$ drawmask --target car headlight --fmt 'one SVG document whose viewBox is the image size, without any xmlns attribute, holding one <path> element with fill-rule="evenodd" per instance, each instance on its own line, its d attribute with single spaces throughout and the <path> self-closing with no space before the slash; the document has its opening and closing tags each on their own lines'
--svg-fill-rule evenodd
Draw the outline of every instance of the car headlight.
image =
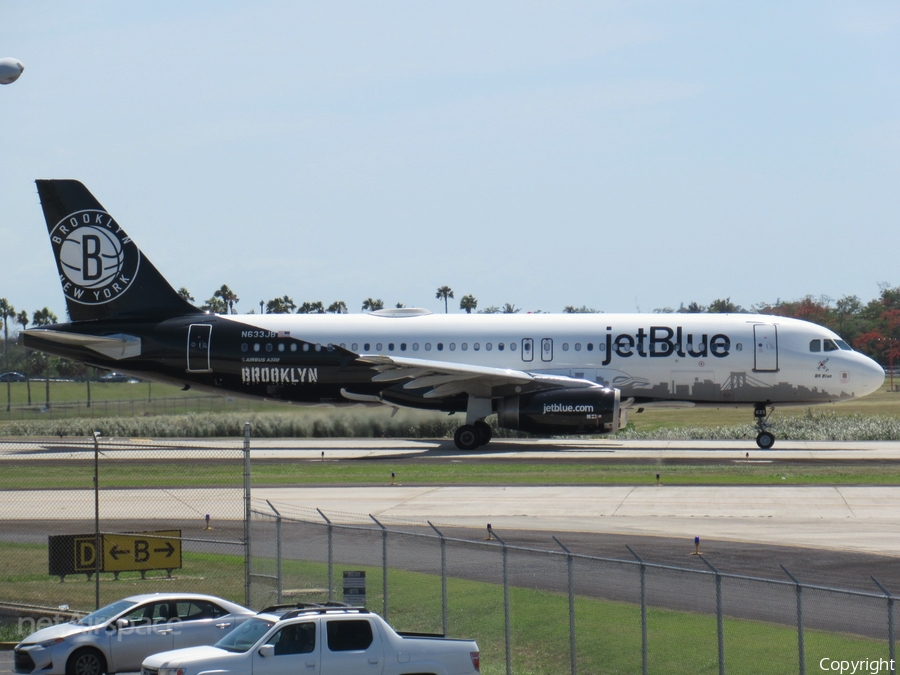
<svg viewBox="0 0 900 675">
<path fill-rule="evenodd" d="M 185 675 L 185 668 L 162 668 L 158 671 L 158 675 Z"/>
<path fill-rule="evenodd" d="M 36 644 L 40 647 L 45 649 L 57 644 L 64 642 L 65 638 L 59 637 L 56 638 L 37 643 Z"/>
</svg>

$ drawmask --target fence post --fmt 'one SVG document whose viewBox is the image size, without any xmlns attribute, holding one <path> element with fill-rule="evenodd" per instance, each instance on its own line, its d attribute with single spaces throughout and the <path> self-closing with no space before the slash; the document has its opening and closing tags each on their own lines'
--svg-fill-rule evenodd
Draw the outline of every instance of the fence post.
<svg viewBox="0 0 900 675">
<path fill-rule="evenodd" d="M 276 581 L 277 603 L 281 605 L 283 596 L 283 577 L 282 554 L 282 517 L 280 513 L 272 504 L 268 499 L 266 501 L 270 508 L 276 515 Z"/>
<path fill-rule="evenodd" d="M 568 594 L 569 606 L 570 653 L 570 663 L 571 675 L 577 675 L 576 642 L 575 611 L 574 578 L 574 557 L 572 553 L 563 543 L 553 536 L 553 540 L 565 551 L 567 563 Z"/>
<path fill-rule="evenodd" d="M 449 634 L 448 626 L 448 595 L 447 580 L 446 557 L 446 541 L 443 533 L 429 521 L 427 521 L 430 527 L 440 536 L 441 567 L 442 603 L 442 630 L 445 637 Z"/>
<path fill-rule="evenodd" d="M 382 561 L 383 583 L 383 617 L 387 622 L 388 618 L 388 568 L 387 545 L 387 538 L 388 532 L 387 528 L 383 525 L 373 516 L 369 513 L 369 517 L 381 528 L 382 536 Z"/>
<path fill-rule="evenodd" d="M 715 573 L 716 599 L 717 629 L 718 652 L 719 662 L 719 675 L 725 675 L 725 669 L 724 637 L 723 622 L 722 594 L 721 587 L 721 574 L 710 562 L 700 555 L 700 559 Z"/>
<path fill-rule="evenodd" d="M 247 421 L 244 426 L 243 456 L 244 464 L 244 524 L 245 586 L 245 605 L 249 607 L 251 602 L 251 550 L 250 529 L 251 507 L 251 477 L 250 446 L 251 424 Z"/>
<path fill-rule="evenodd" d="M 894 600 L 891 594 L 874 576 L 870 576 L 872 580 L 887 597 L 888 620 L 889 642 L 889 655 L 891 667 L 890 672 L 895 674 L 895 648 L 894 625 Z"/>
<path fill-rule="evenodd" d="M 496 531 L 492 530 L 492 535 L 496 540 L 500 542 L 502 549 L 503 573 L 504 605 L 505 629 L 505 653 L 506 675 L 512 675 L 511 664 L 511 632 L 510 609 L 508 566 L 508 554 L 507 545 L 503 539 L 497 535 Z"/>
<path fill-rule="evenodd" d="M 799 671 L 800 675 L 805 675 L 805 650 L 802 605 L 802 586 L 795 576 L 782 565 L 779 565 L 782 569 L 791 579 L 795 584 L 796 589 L 797 609 L 798 642 L 799 658 Z"/>
<path fill-rule="evenodd" d="M 646 587 L 646 569 L 644 561 L 635 552 L 630 546 L 626 544 L 626 548 L 637 560 L 640 564 L 640 589 L 641 611 L 642 649 L 642 671 L 643 675 L 648 675 L 648 647 L 647 624 Z"/>
<path fill-rule="evenodd" d="M 333 524 L 321 510 L 317 508 L 317 511 L 327 524 L 328 550 L 327 554 L 328 562 L 328 598 L 329 602 L 333 601 L 334 585 L 333 551 Z"/>
</svg>

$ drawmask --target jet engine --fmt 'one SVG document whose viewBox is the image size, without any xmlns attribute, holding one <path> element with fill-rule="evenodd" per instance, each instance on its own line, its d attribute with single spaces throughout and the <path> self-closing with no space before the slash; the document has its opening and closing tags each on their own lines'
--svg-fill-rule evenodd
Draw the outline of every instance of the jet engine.
<svg viewBox="0 0 900 675">
<path fill-rule="evenodd" d="M 583 434 L 603 434 L 615 432 L 625 424 L 623 412 L 620 408 L 620 390 L 611 388 L 593 387 L 581 389 L 563 389 L 547 391 L 529 395 L 502 398 L 497 405 L 498 425 L 503 428 L 527 431 L 538 435 Z"/>
</svg>

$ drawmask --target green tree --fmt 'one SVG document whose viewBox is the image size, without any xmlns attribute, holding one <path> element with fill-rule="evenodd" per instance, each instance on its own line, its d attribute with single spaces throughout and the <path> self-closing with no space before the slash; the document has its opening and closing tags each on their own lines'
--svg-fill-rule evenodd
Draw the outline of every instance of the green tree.
<svg viewBox="0 0 900 675">
<path fill-rule="evenodd" d="M 362 304 L 362 311 L 369 311 L 371 312 L 383 309 L 384 305 L 383 301 L 380 299 L 367 298 L 369 299 L 364 300 Z"/>
<path fill-rule="evenodd" d="M 687 307 L 681 306 L 678 311 L 680 313 L 702 313 L 707 311 L 707 308 L 695 302 L 691 302 Z"/>
<path fill-rule="evenodd" d="M 476 298 L 472 295 L 466 295 L 461 298 L 460 304 L 460 309 L 463 309 L 468 314 L 475 310 L 477 306 L 477 302 Z"/>
<path fill-rule="evenodd" d="M 10 318 L 15 318 L 16 314 L 14 308 L 6 298 L 0 298 L 0 318 L 3 322 L 4 332 L 4 346 L 5 368 L 6 372 L 9 372 L 9 352 L 8 329 L 8 323 Z M 11 406 L 11 381 L 7 378 L 7 405 L 6 410 L 10 412 Z"/>
<path fill-rule="evenodd" d="M 563 309 L 563 313 L 599 313 L 597 309 L 590 308 L 585 305 L 580 306 L 582 307 L 567 306 Z"/>
<path fill-rule="evenodd" d="M 490 314 L 496 314 L 501 312 L 500 308 L 496 306 L 490 306 L 486 308 L 481 310 L 477 313 Z"/>
<path fill-rule="evenodd" d="M 448 301 L 450 298 L 454 298 L 454 294 L 451 288 L 445 285 L 440 287 L 437 289 L 436 298 L 444 301 L 445 305 L 445 313 L 448 313 Z"/>
<path fill-rule="evenodd" d="M 707 309 L 707 312 L 712 313 L 740 313 L 744 311 L 740 306 L 730 301 L 730 297 L 725 299 L 717 299 L 712 302 Z"/>
<path fill-rule="evenodd" d="M 32 402 L 30 385 L 29 350 L 26 346 L 23 370 L 25 371 L 27 392 L 27 401 L 30 406 Z M 26 310 L 21 310 L 16 316 L 16 322 L 22 326 L 22 330 L 26 329 L 29 322 L 29 317 Z"/>
<path fill-rule="evenodd" d="M 316 301 L 314 302 L 305 302 L 300 305 L 296 313 L 303 314 L 321 314 L 325 313 L 324 304 L 320 301 Z"/>
<path fill-rule="evenodd" d="M 226 314 L 228 309 L 224 301 L 214 295 L 206 301 L 201 307 L 202 310 L 215 314 Z"/>
<path fill-rule="evenodd" d="M 46 307 L 40 310 L 36 310 L 33 314 L 32 323 L 35 326 L 49 326 L 58 322 L 56 315 Z M 51 363 L 49 354 L 43 354 L 43 358 L 45 369 L 46 397 L 46 408 L 50 408 L 50 385 Z"/>
<path fill-rule="evenodd" d="M 176 292 L 180 297 L 186 301 L 191 303 L 195 302 L 195 300 L 186 287 L 182 287 Z"/>
<path fill-rule="evenodd" d="M 285 314 L 292 313 L 297 307 L 293 300 L 288 295 L 282 296 L 284 297 L 271 299 L 265 304 L 266 313 Z"/>
<path fill-rule="evenodd" d="M 230 314 L 235 314 L 234 305 L 239 302 L 239 298 L 227 285 L 223 285 L 221 288 L 214 292 L 214 297 L 219 298 L 224 304 Z"/>
<path fill-rule="evenodd" d="M 505 303 L 505 304 L 501 310 L 501 313 L 507 314 L 511 314 L 521 312 L 520 308 L 516 308 L 514 304 L 509 303 Z"/>
<path fill-rule="evenodd" d="M 341 300 L 334 302 L 330 304 L 326 311 L 329 313 L 342 314 L 348 313 L 348 309 L 346 303 Z"/>
</svg>

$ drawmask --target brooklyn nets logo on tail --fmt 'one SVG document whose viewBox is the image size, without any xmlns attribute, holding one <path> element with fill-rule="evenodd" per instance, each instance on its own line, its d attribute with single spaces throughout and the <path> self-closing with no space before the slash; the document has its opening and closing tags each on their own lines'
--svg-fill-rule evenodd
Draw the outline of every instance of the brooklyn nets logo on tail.
<svg viewBox="0 0 900 675">
<path fill-rule="evenodd" d="M 137 247 L 115 220 L 80 182 L 72 180 L 37 180 L 37 185 L 57 264 L 70 318 L 74 321 L 117 318 L 138 319 L 157 319 L 201 312 L 180 297 Z"/>
</svg>

